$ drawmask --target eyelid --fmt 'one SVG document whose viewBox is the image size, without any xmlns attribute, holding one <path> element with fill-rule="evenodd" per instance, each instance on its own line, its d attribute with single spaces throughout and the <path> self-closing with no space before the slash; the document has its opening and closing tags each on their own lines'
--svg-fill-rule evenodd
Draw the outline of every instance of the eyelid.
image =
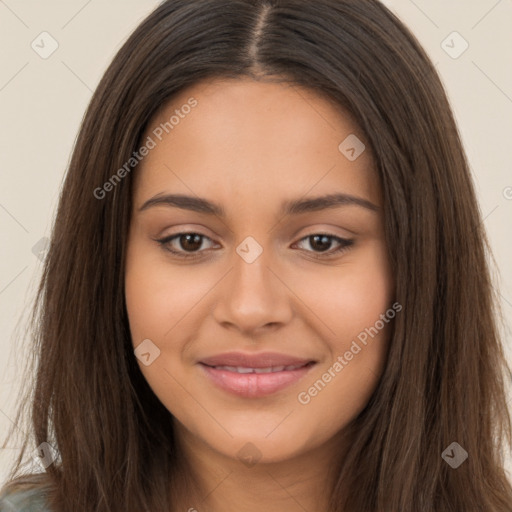
<svg viewBox="0 0 512 512">
<path fill-rule="evenodd" d="M 337 242 L 341 246 L 336 249 L 331 249 L 324 252 L 306 251 L 305 252 L 310 254 L 314 257 L 318 259 L 326 259 L 330 257 L 334 257 L 343 253 L 354 245 L 355 241 L 354 239 L 348 239 L 331 233 L 323 232 L 315 232 L 308 235 L 302 237 L 296 242 L 292 245 L 296 245 L 312 237 L 317 236 L 324 236 L 329 238 Z"/>
<path fill-rule="evenodd" d="M 170 249 L 167 246 L 173 241 L 184 235 L 198 235 L 201 239 L 201 246 L 204 239 L 211 241 L 214 245 L 216 242 L 212 238 L 198 231 L 192 230 L 187 231 L 182 231 L 159 238 L 153 239 L 165 250 L 180 257 L 187 258 L 199 257 L 201 254 L 207 252 L 204 250 L 186 253 L 186 251 Z"/>
<path fill-rule="evenodd" d="M 330 249 L 323 252 L 319 252 L 304 250 L 302 251 L 308 253 L 317 259 L 327 259 L 341 254 L 350 249 L 355 243 L 355 239 L 349 239 L 324 231 L 314 231 L 299 238 L 293 245 L 296 245 L 315 236 L 325 236 L 340 244 L 340 247 L 334 250 Z M 159 239 L 153 239 L 166 251 L 184 260 L 187 259 L 201 258 L 209 250 L 201 250 L 193 252 L 189 252 L 171 249 L 167 246 L 173 241 L 184 235 L 198 235 L 202 241 L 205 239 L 209 240 L 215 244 L 216 242 L 210 237 L 198 231 L 190 230 L 188 231 L 182 231 L 164 237 Z"/>
</svg>

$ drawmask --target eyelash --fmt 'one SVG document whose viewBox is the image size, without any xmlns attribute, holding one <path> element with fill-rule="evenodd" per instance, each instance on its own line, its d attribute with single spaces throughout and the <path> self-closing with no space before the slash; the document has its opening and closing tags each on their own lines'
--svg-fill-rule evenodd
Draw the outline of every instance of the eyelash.
<svg viewBox="0 0 512 512">
<path fill-rule="evenodd" d="M 182 232 L 160 239 L 156 240 L 164 250 L 173 254 L 180 258 L 186 259 L 199 258 L 204 251 L 196 251 L 191 253 L 187 253 L 182 251 L 177 251 L 168 247 L 171 241 L 185 235 L 198 235 L 202 240 L 207 239 L 212 240 L 205 235 L 194 232 Z M 340 245 L 339 249 L 326 251 L 320 253 L 315 253 L 315 258 L 322 259 L 341 253 L 349 249 L 354 243 L 354 239 L 346 239 L 327 233 L 313 233 L 315 234 L 308 235 L 300 239 L 299 242 L 309 239 L 315 236 L 320 236 L 329 238 L 339 243 Z M 310 253 L 315 251 L 306 251 Z"/>
</svg>

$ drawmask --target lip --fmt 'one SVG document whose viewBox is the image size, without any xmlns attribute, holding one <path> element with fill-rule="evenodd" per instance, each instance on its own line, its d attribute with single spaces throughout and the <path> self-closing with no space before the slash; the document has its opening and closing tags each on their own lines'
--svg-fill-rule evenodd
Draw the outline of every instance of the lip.
<svg viewBox="0 0 512 512">
<path fill-rule="evenodd" d="M 283 354 L 271 353 L 250 354 L 236 353 L 226 353 L 204 359 L 198 364 L 207 378 L 214 384 L 221 389 L 235 395 L 247 398 L 255 398 L 267 396 L 282 390 L 304 378 L 316 364 L 316 361 L 309 359 L 302 359 Z M 288 366 L 297 366 L 298 368 L 266 373 L 240 373 L 223 368 L 214 368 L 227 366 L 246 368 L 264 368 Z"/>
<path fill-rule="evenodd" d="M 265 352 L 253 354 L 238 352 L 229 352 L 205 358 L 198 362 L 208 366 L 229 366 L 249 368 L 264 368 L 276 366 L 294 366 L 305 365 L 310 362 L 317 362 L 313 359 L 305 358 L 298 358 L 294 356 L 272 352 Z"/>
</svg>

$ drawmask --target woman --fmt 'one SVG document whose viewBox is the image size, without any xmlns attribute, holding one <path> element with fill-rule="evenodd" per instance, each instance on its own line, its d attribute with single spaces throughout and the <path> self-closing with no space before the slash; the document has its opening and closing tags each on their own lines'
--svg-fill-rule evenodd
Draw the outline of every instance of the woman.
<svg viewBox="0 0 512 512">
<path fill-rule="evenodd" d="M 136 30 L 116 56 L 94 94 L 79 135 L 62 193 L 38 298 L 35 351 L 39 356 L 32 406 L 35 444 L 46 473 L 13 479 L 5 485 L 4 506 L 23 511 L 20 499 L 44 510 L 195 510 L 426 511 L 510 511 L 512 494 L 499 451 L 511 432 L 502 376 L 508 372 L 498 334 L 494 296 L 486 261 L 487 244 L 467 163 L 444 90 L 426 54 L 401 22 L 377 1 L 346 0 L 298 1 L 170 1 L 163 2 Z"/>
</svg>

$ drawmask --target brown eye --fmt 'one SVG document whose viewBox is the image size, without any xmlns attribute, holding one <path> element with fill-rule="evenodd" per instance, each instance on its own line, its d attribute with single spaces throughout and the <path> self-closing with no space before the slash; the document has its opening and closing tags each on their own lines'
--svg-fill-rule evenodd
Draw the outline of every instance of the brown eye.
<svg viewBox="0 0 512 512">
<path fill-rule="evenodd" d="M 313 250 L 308 252 L 326 253 L 330 255 L 339 253 L 347 249 L 354 244 L 354 240 L 344 239 L 335 235 L 325 234 L 314 234 L 303 238 L 299 243 L 305 241 L 309 241 L 309 245 Z M 333 244 L 333 241 L 337 243 L 339 247 L 333 250 L 329 250 Z"/>
<path fill-rule="evenodd" d="M 156 241 L 166 250 L 174 254 L 184 257 L 194 256 L 198 253 L 205 252 L 200 250 L 203 244 L 204 240 L 211 240 L 210 238 L 198 233 L 188 232 L 190 233 L 179 233 Z"/>
<path fill-rule="evenodd" d="M 202 243 L 202 239 L 201 235 L 193 233 L 194 234 L 188 234 L 180 235 L 177 239 L 181 248 L 187 251 L 191 250 L 192 251 L 197 251 L 201 247 Z"/>
</svg>

